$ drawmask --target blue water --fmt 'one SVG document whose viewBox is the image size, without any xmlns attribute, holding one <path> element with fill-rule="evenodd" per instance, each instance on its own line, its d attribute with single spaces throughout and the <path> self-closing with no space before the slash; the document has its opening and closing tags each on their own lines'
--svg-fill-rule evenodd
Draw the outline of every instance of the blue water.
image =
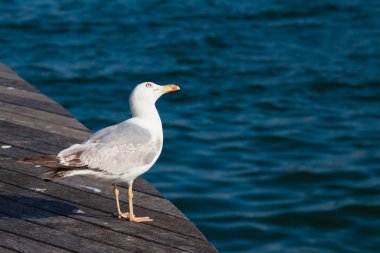
<svg viewBox="0 0 380 253">
<path fill-rule="evenodd" d="M 374 1 L 145 1 L 69 1 L 35 0 L 31 1 L 2 1 L 0 5 L 0 59 L 41 90 L 62 104 L 85 125 L 94 131 L 129 118 L 128 96 L 133 86 L 145 80 L 161 84 L 174 83 L 181 86 L 181 92 L 165 95 L 158 103 L 164 126 L 165 143 L 163 153 L 158 163 L 144 176 L 190 217 L 212 243 L 222 252 L 380 252 L 380 1 Z"/>
</svg>

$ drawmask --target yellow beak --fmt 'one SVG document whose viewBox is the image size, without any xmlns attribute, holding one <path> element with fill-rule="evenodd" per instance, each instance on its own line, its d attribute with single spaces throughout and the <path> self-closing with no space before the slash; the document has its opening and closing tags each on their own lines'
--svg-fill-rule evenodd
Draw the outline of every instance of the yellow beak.
<svg viewBox="0 0 380 253">
<path fill-rule="evenodd" d="M 167 84 L 169 85 L 165 85 L 160 89 L 165 93 L 172 92 L 180 90 L 180 87 L 174 84 Z"/>
</svg>

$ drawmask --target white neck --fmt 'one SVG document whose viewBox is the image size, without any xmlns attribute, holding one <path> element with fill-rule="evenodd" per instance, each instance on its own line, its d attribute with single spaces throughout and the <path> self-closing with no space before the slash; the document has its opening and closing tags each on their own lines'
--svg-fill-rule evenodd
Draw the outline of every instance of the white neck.
<svg viewBox="0 0 380 253">
<path fill-rule="evenodd" d="M 131 112 L 133 117 L 136 117 L 141 119 L 145 121 L 150 127 L 152 129 L 156 130 L 155 132 L 160 136 L 162 136 L 162 123 L 158 112 L 156 108 L 154 103 L 140 103 L 136 101 L 133 102 L 135 103 L 130 103 Z"/>
</svg>

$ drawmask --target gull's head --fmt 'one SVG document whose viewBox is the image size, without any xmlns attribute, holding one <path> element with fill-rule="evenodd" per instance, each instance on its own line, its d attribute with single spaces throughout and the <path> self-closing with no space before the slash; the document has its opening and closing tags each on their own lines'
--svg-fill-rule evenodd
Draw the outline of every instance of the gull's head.
<svg viewBox="0 0 380 253">
<path fill-rule="evenodd" d="M 164 85 L 159 85 L 152 82 L 145 82 L 136 86 L 132 92 L 130 97 L 130 101 L 131 105 L 133 104 L 142 102 L 144 104 L 154 104 L 163 94 L 180 90 L 180 87 L 176 85 L 172 84 Z"/>
</svg>

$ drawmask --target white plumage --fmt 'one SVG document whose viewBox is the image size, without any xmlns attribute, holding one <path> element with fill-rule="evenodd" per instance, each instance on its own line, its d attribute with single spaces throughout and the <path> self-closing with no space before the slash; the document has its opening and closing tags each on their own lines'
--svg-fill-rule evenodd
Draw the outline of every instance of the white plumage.
<svg viewBox="0 0 380 253">
<path fill-rule="evenodd" d="M 148 124 L 139 118 L 133 118 L 118 124 L 99 131 L 92 136 L 85 142 L 81 144 L 76 144 L 60 152 L 57 157 L 62 165 L 69 166 L 86 166 L 90 169 L 80 170 L 73 170 L 64 176 L 70 176 L 87 173 L 107 180 L 111 180 L 115 183 L 124 181 L 130 183 L 137 177 L 148 170 L 158 158 L 161 152 L 163 139 L 162 130 L 159 132 L 150 130 L 153 125 Z"/>
<path fill-rule="evenodd" d="M 145 82 L 136 86 L 129 99 L 132 116 L 132 118 L 118 124 L 103 129 L 95 133 L 87 140 L 80 144 L 76 144 L 60 152 L 56 157 L 46 156 L 35 158 L 28 158 L 23 161 L 56 168 L 47 176 L 52 179 L 77 175 L 87 175 L 110 181 L 115 184 L 114 191 L 117 207 L 117 216 L 120 218 L 127 218 L 131 221 L 141 222 L 153 220 L 148 217 L 135 217 L 133 213 L 132 196 L 132 185 L 134 180 L 139 176 L 151 168 L 158 158 L 161 152 L 163 143 L 163 136 L 161 120 L 156 108 L 155 103 L 159 97 L 165 93 L 179 90 L 180 88 L 175 85 L 168 85 L 162 86 L 149 82 Z M 119 191 L 116 185 L 119 182 L 126 182 L 130 185 L 128 192 L 130 213 L 121 213 L 118 198 Z"/>
</svg>

